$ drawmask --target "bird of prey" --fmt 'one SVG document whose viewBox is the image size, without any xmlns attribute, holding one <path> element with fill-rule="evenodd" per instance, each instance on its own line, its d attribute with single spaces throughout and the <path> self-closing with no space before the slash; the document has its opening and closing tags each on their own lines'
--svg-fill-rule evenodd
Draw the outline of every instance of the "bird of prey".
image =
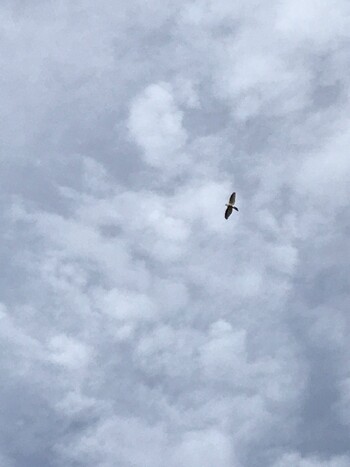
<svg viewBox="0 0 350 467">
<path fill-rule="evenodd" d="M 236 209 L 234 210 L 238 211 L 238 209 L 235 205 L 234 207 L 236 197 L 236 193 L 235 192 L 231 194 L 228 204 L 225 204 L 225 206 L 227 206 L 225 213 L 225 219 L 228 219 L 231 214 L 233 209 Z"/>
</svg>

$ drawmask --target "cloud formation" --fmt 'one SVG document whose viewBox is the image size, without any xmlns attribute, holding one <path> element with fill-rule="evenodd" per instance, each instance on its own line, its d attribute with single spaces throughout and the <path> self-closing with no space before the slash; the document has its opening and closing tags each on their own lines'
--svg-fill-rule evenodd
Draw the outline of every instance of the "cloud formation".
<svg viewBox="0 0 350 467">
<path fill-rule="evenodd" d="M 3 65 L 0 192 L 2 236 L 0 251 L 3 267 L 0 288 L 1 401 L 0 464 L 6 467 L 82 466 L 193 467 L 344 467 L 350 465 L 349 436 L 350 414 L 349 383 L 349 252 L 347 204 L 350 195 L 348 107 L 350 9 L 346 1 L 276 2 L 181 1 L 77 2 L 4 2 L 0 9 L 4 27 L 1 45 Z M 224 221 L 224 205 L 235 190 L 240 211 Z"/>
</svg>

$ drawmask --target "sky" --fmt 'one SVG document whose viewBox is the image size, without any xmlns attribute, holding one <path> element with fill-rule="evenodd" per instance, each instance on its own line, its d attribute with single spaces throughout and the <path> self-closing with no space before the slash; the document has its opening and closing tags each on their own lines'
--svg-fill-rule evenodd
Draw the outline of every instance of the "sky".
<svg viewBox="0 0 350 467">
<path fill-rule="evenodd" d="M 1 1 L 0 241 L 0 467 L 350 467 L 350 286 L 350 156 L 350 3 L 346 0 L 270 0 L 177 0 L 98 0 L 5 0 Z M 224 220 L 225 204 L 231 192 L 236 191 L 239 212 Z"/>
</svg>

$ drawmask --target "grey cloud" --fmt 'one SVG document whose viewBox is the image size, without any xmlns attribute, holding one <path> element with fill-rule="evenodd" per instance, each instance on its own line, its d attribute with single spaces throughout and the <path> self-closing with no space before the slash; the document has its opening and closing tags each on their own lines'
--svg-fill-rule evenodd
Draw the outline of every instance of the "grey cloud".
<svg viewBox="0 0 350 467">
<path fill-rule="evenodd" d="M 1 405 L 0 462 L 5 467 L 90 466 L 287 467 L 343 467 L 350 465 L 349 436 L 349 286 L 349 252 L 347 202 L 349 197 L 348 118 L 349 15 L 347 2 L 338 0 L 330 7 L 324 2 L 261 2 L 193 1 L 103 2 L 4 2 L 0 8 L 3 26 L 2 51 L 2 98 L 0 200 L 2 280 L 0 284 Z M 224 221 L 224 204 L 235 189 L 240 213 Z"/>
</svg>

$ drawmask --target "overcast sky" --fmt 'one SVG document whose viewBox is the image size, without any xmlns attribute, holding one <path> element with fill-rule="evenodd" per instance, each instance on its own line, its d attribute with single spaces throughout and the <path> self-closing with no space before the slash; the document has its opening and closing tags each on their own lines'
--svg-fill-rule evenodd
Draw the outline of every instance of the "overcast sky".
<svg viewBox="0 0 350 467">
<path fill-rule="evenodd" d="M 0 467 L 350 467 L 350 214 L 350 4 L 348 0 L 147 0 L 2 0 L 0 8 L 1 27 L 0 214 L 1 235 L 0 326 Z M 225 202 L 232 191 L 236 191 L 239 212 L 224 220 Z"/>
</svg>

